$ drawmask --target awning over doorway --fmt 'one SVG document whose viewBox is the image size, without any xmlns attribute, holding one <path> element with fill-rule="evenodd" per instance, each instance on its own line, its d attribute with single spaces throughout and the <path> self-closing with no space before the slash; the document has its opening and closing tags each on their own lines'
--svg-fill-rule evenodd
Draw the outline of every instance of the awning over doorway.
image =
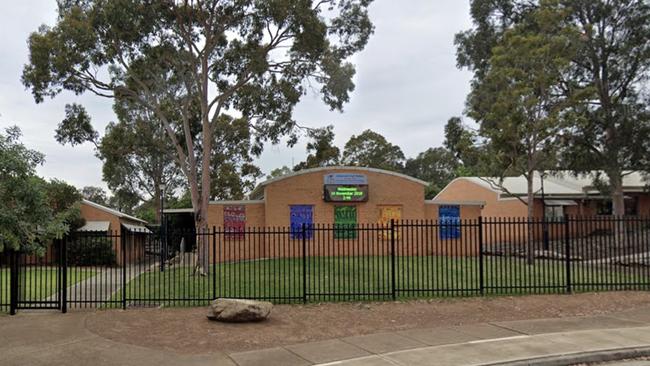
<svg viewBox="0 0 650 366">
<path fill-rule="evenodd" d="M 109 230 L 110 222 L 108 221 L 86 221 L 85 225 L 78 229 L 76 230 L 79 232 L 106 232 Z"/>
<path fill-rule="evenodd" d="M 544 202 L 546 206 L 578 206 L 577 202 L 576 202 L 572 200 L 545 200 Z"/>
<path fill-rule="evenodd" d="M 148 233 L 146 234 L 152 233 L 147 227 L 139 225 L 135 225 L 123 223 L 122 226 L 128 231 L 134 233 Z"/>
</svg>

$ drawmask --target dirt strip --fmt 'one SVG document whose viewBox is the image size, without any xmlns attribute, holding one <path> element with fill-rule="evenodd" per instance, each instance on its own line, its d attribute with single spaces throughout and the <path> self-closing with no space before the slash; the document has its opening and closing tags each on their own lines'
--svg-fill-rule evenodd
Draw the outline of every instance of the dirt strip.
<svg viewBox="0 0 650 366">
<path fill-rule="evenodd" d="M 86 318 L 86 327 L 94 333 L 118 342 L 191 354 L 215 352 L 219 351 L 232 352 L 264 348 L 378 332 L 499 321 L 578 316 L 599 315 L 646 307 L 650 307 L 650 292 L 612 292 L 607 293 L 568 295 L 550 295 L 511 297 L 497 297 L 377 303 L 336 303 L 301 305 L 279 305 L 274 307 L 270 321 L 253 324 L 225 324 L 207 321 L 205 308 L 133 309 L 125 311 L 117 310 L 96 311 Z"/>
</svg>

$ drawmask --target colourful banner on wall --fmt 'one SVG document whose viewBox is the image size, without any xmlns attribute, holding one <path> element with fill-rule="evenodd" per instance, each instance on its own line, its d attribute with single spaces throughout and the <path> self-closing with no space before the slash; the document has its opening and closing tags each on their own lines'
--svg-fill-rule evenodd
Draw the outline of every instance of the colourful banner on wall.
<svg viewBox="0 0 650 366">
<path fill-rule="evenodd" d="M 334 239 L 356 239 L 357 237 L 356 227 L 357 223 L 357 210 L 355 206 L 336 206 L 334 212 L 334 223 Z"/>
<path fill-rule="evenodd" d="M 402 219 L 402 206 L 385 206 L 380 208 L 380 217 L 379 222 L 382 227 L 389 228 L 380 232 L 380 239 L 390 240 L 390 230 L 391 220 L 398 221 Z M 396 239 L 399 238 L 398 231 L 395 234 Z"/>
<path fill-rule="evenodd" d="M 461 237 L 460 224 L 460 206 L 441 206 L 439 209 L 440 237 L 440 239 L 458 239 Z"/>
<path fill-rule="evenodd" d="M 245 206 L 241 205 L 235 206 L 226 206 L 223 208 L 224 220 L 224 229 L 228 238 L 243 239 L 245 230 L 246 222 L 246 217 Z"/>
<path fill-rule="evenodd" d="M 313 236 L 313 207 L 310 205 L 290 205 L 290 215 L 291 237 L 293 239 L 303 239 L 302 231 L 303 233 L 303 227 L 306 229 L 305 236 L 306 239 L 311 239 Z"/>
</svg>

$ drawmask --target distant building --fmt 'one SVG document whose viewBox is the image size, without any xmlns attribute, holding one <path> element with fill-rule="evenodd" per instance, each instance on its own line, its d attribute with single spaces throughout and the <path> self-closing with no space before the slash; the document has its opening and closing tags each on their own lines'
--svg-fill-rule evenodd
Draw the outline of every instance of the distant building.
<svg viewBox="0 0 650 366">
<path fill-rule="evenodd" d="M 85 220 L 85 225 L 78 229 L 77 232 L 90 234 L 95 233 L 101 234 L 107 237 L 112 241 L 117 263 L 121 264 L 123 260 L 122 250 L 125 249 L 128 262 L 135 261 L 141 258 L 144 254 L 144 248 L 147 234 L 152 233 L 146 226 L 146 221 L 99 204 L 83 199 L 80 208 L 82 218 Z M 82 241 L 84 236 L 79 236 Z"/>
<path fill-rule="evenodd" d="M 542 218 L 546 209 L 545 216 L 551 218 L 563 217 L 564 215 L 585 216 L 612 215 L 612 200 L 603 194 L 595 187 L 590 177 L 577 177 L 565 172 L 547 172 L 543 179 L 539 173 L 535 173 L 533 187 L 535 195 L 535 217 Z M 482 213 L 483 217 L 527 217 L 527 211 L 527 179 L 523 176 L 517 177 L 505 177 L 501 183 L 499 178 L 487 177 L 463 177 L 457 178 L 450 183 L 436 196 L 434 200 L 480 200 L 486 202 Z M 646 184 L 641 173 L 637 172 L 631 172 L 623 178 L 626 216 L 645 216 L 650 215 L 650 195 L 646 189 Z"/>
<path fill-rule="evenodd" d="M 502 182 L 499 178 L 489 177 L 462 177 L 452 180 L 434 199 L 438 201 L 447 200 L 478 200 L 485 203 L 482 212 L 485 222 L 493 222 L 484 226 L 484 243 L 495 244 L 506 242 L 523 242 L 529 239 L 529 233 L 532 229 L 533 239 L 540 240 L 544 238 L 553 239 L 564 237 L 565 228 L 562 219 L 568 215 L 575 217 L 568 229 L 571 235 L 581 236 L 600 232 L 612 233 L 614 222 L 605 218 L 612 215 L 612 206 L 611 199 L 603 194 L 594 186 L 591 177 L 577 177 L 565 172 L 548 172 L 543 176 L 536 172 L 534 176 L 534 226 L 524 224 L 528 215 L 527 196 L 527 181 L 525 177 L 505 177 Z M 650 215 L 650 195 L 647 191 L 643 176 L 638 172 L 630 172 L 623 179 L 626 217 L 645 216 Z M 633 231 L 640 222 L 628 220 L 627 227 Z M 550 224 L 541 223 L 544 216 Z"/>
</svg>

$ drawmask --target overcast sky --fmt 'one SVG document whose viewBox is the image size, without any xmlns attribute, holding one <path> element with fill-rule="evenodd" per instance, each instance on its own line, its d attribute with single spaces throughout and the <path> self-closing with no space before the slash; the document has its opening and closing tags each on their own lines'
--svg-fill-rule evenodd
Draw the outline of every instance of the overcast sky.
<svg viewBox="0 0 650 366">
<path fill-rule="evenodd" d="M 295 115 L 300 124 L 315 127 L 333 124 L 338 146 L 342 147 L 351 136 L 370 128 L 382 134 L 391 142 L 400 146 L 408 158 L 430 147 L 440 146 L 444 138 L 444 125 L 448 118 L 462 114 L 471 76 L 467 70 L 458 70 L 455 65 L 454 34 L 470 26 L 469 1 L 427 0 L 375 0 L 370 10 L 376 30 L 365 50 L 355 58 L 357 73 L 355 79 L 356 89 L 343 113 L 329 111 L 316 95 L 307 95 L 298 106 Z M 42 24 L 54 25 L 56 17 L 56 0 L 22 0 L 5 3 L 0 16 L 0 129 L 17 124 L 22 130 L 25 144 L 46 154 L 46 162 L 37 172 L 44 177 L 62 179 L 80 188 L 87 185 L 106 187 L 102 181 L 100 161 L 95 157 L 93 147 L 88 144 L 72 148 L 60 146 L 54 139 L 54 130 L 63 117 L 65 104 L 75 102 L 85 105 L 92 116 L 96 129 L 102 132 L 107 123 L 115 119 L 111 106 L 111 101 L 90 95 L 76 96 L 66 93 L 38 105 L 20 82 L 20 76 L 28 55 L 26 42 L 28 35 Z M 258 163 L 265 173 L 275 168 L 300 162 L 305 156 L 305 139 L 291 150 L 283 145 L 267 146 Z"/>
</svg>

